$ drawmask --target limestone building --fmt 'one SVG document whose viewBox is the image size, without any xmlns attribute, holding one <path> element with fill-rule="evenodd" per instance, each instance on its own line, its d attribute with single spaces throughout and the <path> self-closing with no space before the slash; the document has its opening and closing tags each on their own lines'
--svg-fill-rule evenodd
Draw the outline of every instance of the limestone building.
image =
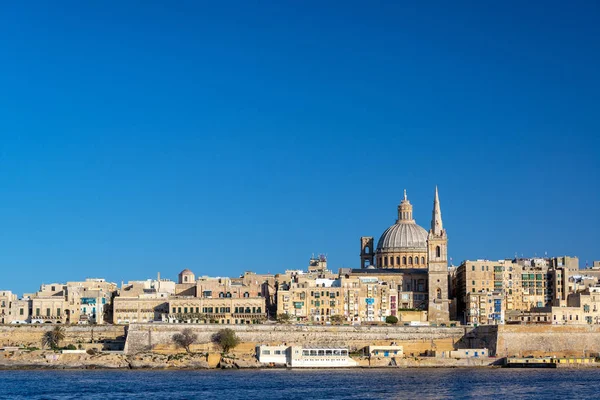
<svg viewBox="0 0 600 400">
<path fill-rule="evenodd" d="M 373 237 L 361 237 L 361 269 L 352 271 L 352 275 L 361 275 L 376 274 L 386 280 L 395 279 L 401 283 L 398 303 L 404 297 L 405 299 L 423 296 L 424 304 L 423 308 L 428 314 L 428 322 L 443 323 L 449 321 L 448 276 L 448 254 L 447 247 L 448 239 L 446 231 L 443 227 L 439 194 L 436 186 L 434 198 L 431 223 L 429 231 L 416 224 L 413 215 L 413 208 L 404 190 L 404 197 L 398 207 L 398 217 L 394 225 L 390 226 L 381 236 L 375 248 Z"/>
<path fill-rule="evenodd" d="M 6 290 L 0 290 L 0 323 L 5 324 L 10 323 L 12 319 L 11 317 L 12 303 L 17 300 L 17 296 L 10 291 Z"/>
</svg>

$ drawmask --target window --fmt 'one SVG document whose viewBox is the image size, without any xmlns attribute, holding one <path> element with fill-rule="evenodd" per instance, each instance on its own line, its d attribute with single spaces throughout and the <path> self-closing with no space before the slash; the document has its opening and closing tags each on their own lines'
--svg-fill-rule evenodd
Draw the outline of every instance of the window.
<svg viewBox="0 0 600 400">
<path fill-rule="evenodd" d="M 396 265 L 400 265 L 400 257 L 396 257 Z"/>
<path fill-rule="evenodd" d="M 424 265 L 425 265 L 425 257 L 421 257 L 421 264 Z"/>
<path fill-rule="evenodd" d="M 24 315 L 24 310 L 22 307 L 20 310 L 20 314 L 19 312 L 20 315 Z"/>
<path fill-rule="evenodd" d="M 40 308 L 36 308 L 36 316 L 40 316 Z"/>
<path fill-rule="evenodd" d="M 402 257 L 402 264 L 405 265 L 406 265 L 407 261 L 407 259 L 404 255 L 404 257 Z"/>
<path fill-rule="evenodd" d="M 440 246 L 436 246 L 436 257 L 439 257 L 437 258 L 441 257 L 441 248 Z"/>
<path fill-rule="evenodd" d="M 411 255 L 408 259 L 409 266 L 410 265 L 414 264 L 413 263 L 413 258 Z"/>
<path fill-rule="evenodd" d="M 419 265 L 419 257 L 415 257 L 415 264 L 418 265 Z"/>
<path fill-rule="evenodd" d="M 60 317 L 61 315 L 61 310 L 59 307 L 57 310 L 57 316 Z"/>
<path fill-rule="evenodd" d="M 441 299 L 440 300 L 442 299 L 442 292 L 440 288 L 438 288 L 436 292 L 437 299 Z"/>
<path fill-rule="evenodd" d="M 475 267 L 476 266 L 472 265 L 472 271 L 475 271 Z"/>
<path fill-rule="evenodd" d="M 249 292 L 244 292 L 243 298 L 244 297 L 245 298 L 249 298 L 250 297 Z"/>
<path fill-rule="evenodd" d="M 46 316 L 49 317 L 51 316 L 51 310 L 52 309 L 48 308 L 46 310 Z"/>
</svg>

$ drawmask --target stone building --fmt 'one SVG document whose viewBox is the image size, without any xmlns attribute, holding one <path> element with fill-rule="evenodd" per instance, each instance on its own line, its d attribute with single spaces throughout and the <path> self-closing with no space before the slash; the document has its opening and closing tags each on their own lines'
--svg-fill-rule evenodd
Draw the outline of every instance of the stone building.
<svg viewBox="0 0 600 400">
<path fill-rule="evenodd" d="M 0 324 L 9 324 L 12 320 L 12 306 L 13 302 L 17 300 L 17 296 L 10 291 L 6 290 L 0 290 Z"/>
<path fill-rule="evenodd" d="M 231 324 L 254 324 L 262 322 L 266 319 L 266 303 L 265 298 L 261 297 L 246 298 L 230 297 L 226 298 L 194 297 L 171 297 L 168 302 L 168 312 L 163 313 L 161 317 L 164 322 L 175 323 L 208 323 Z"/>
<path fill-rule="evenodd" d="M 67 289 L 66 284 L 57 283 L 51 284 L 42 284 L 39 291 L 34 293 L 24 295 L 24 298 L 29 298 L 31 302 L 31 323 L 69 323 L 66 298 L 67 294 Z"/>
<path fill-rule="evenodd" d="M 21 298 L 23 299 L 14 300 L 11 305 L 9 319 L 5 321 L 5 323 L 18 324 L 22 324 L 31 323 L 32 305 L 31 299 L 27 298 Z"/>
<path fill-rule="evenodd" d="M 182 288 L 186 285 L 194 285 L 193 296 L 190 288 L 183 291 L 178 289 L 176 294 L 170 296 L 167 311 L 160 316 L 163 321 L 172 323 L 193 322 L 202 323 L 241 324 L 259 323 L 265 320 L 267 316 L 267 308 L 271 294 L 269 280 L 272 276 L 259 275 L 248 271 L 239 278 L 217 277 L 200 277 L 195 280 L 195 274 L 187 268 L 179 274 L 179 282 L 177 286 Z"/>
<path fill-rule="evenodd" d="M 480 323 L 524 322 L 549 323 L 554 317 L 551 312 L 551 307 L 567 307 L 568 297 L 598 284 L 597 277 L 586 275 L 588 270 L 577 270 L 578 258 L 565 256 L 550 258 L 517 258 L 510 260 L 464 260 L 456 271 L 454 283 L 458 316 L 462 321 L 469 324 Z M 574 312 L 566 309 L 556 311 L 557 318 L 563 319 L 563 312 Z M 494 319 L 489 319 L 490 301 L 493 302 Z M 576 313 L 571 316 L 578 322 Z M 568 321 L 571 314 L 565 314 Z"/>
<path fill-rule="evenodd" d="M 436 186 L 434 197 L 431 224 L 429 232 L 417 225 L 413 217 L 413 207 L 408 199 L 405 190 L 403 199 L 398 207 L 398 217 L 395 224 L 389 227 L 381 236 L 375 249 L 373 237 L 361 237 L 361 269 L 352 271 L 352 275 L 363 275 L 374 269 L 376 274 L 386 274 L 389 280 L 392 275 L 397 275 L 396 279 L 408 283 L 402 289 L 407 289 L 403 296 L 414 298 L 421 295 L 421 289 L 425 294 L 426 308 L 429 322 L 442 323 L 449 321 L 448 274 L 448 254 L 447 247 L 448 239 L 446 231 L 443 227 L 438 190 Z M 402 278 L 404 274 L 410 275 L 406 279 Z"/>
<path fill-rule="evenodd" d="M 113 301 L 113 319 L 114 323 L 119 324 L 140 323 L 154 321 L 160 321 L 164 313 L 168 313 L 168 298 L 175 293 L 176 287 L 176 283 L 167 279 L 161 279 L 159 274 L 156 280 L 150 279 L 143 281 L 131 281 L 127 284 L 123 284 L 117 296 Z"/>
<path fill-rule="evenodd" d="M 125 297 L 121 296 L 115 297 L 113 307 L 113 319 L 115 324 L 143 323 L 161 320 L 163 314 L 168 312 L 168 295 L 161 293 L 153 293 L 155 294 L 141 295 L 134 297 Z"/>
<path fill-rule="evenodd" d="M 280 283 L 277 293 L 277 315 L 283 314 L 290 315 L 293 320 L 299 321 L 322 322 L 330 321 L 334 315 L 343 316 L 343 298 L 339 279 L 323 278 L 317 277 L 310 274 L 294 275 L 290 281 Z"/>
<path fill-rule="evenodd" d="M 67 314 L 68 323 L 77 324 L 103 324 L 108 322 L 112 322 L 112 300 L 117 292 L 117 285 L 100 278 L 89 278 L 84 281 L 67 282 L 66 286 Z"/>
<path fill-rule="evenodd" d="M 566 303 L 561 303 L 561 305 L 551 307 L 552 320 L 552 324 L 567 325 L 585 324 L 590 325 L 594 324 L 596 325 L 600 324 L 600 286 L 593 286 L 576 293 L 572 293 L 568 294 Z"/>
</svg>

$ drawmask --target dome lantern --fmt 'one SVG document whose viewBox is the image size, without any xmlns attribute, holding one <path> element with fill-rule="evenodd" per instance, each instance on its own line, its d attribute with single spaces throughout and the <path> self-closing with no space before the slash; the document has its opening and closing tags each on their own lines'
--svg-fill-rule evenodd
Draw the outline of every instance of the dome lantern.
<svg viewBox="0 0 600 400">
<path fill-rule="evenodd" d="M 396 223 L 414 223 L 412 213 L 413 209 L 411 204 L 407 198 L 406 189 L 404 189 L 404 197 L 398 206 L 398 218 Z"/>
</svg>

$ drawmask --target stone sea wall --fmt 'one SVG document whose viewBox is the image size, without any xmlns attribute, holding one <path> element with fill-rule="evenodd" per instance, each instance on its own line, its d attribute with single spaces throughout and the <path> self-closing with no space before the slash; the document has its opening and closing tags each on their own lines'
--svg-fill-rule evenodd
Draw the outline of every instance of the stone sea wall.
<svg viewBox="0 0 600 400">
<path fill-rule="evenodd" d="M 586 325 L 500 325 L 498 326 L 481 326 L 471 330 L 457 343 L 457 348 L 489 348 L 490 354 L 498 357 L 515 356 L 546 356 L 567 357 L 598 356 L 600 352 L 600 326 Z"/>
<path fill-rule="evenodd" d="M 349 347 L 351 351 L 360 349 L 366 346 L 376 344 L 384 345 L 394 342 L 404 347 L 404 353 L 408 355 L 418 355 L 428 350 L 434 349 L 439 351 L 452 350 L 454 345 L 469 329 L 461 328 L 439 327 L 369 326 L 310 326 L 288 325 L 225 325 L 151 324 L 131 324 L 129 330 L 125 350 L 127 354 L 156 350 L 165 350 L 172 347 L 172 339 L 173 335 L 185 328 L 191 328 L 198 336 L 198 350 L 211 350 L 210 345 L 212 335 L 225 327 L 233 329 L 243 344 L 244 351 L 253 351 L 254 346 L 260 344 L 279 344 L 313 346 L 336 346 Z"/>
<path fill-rule="evenodd" d="M 165 355 L 181 352 L 173 343 L 171 336 L 185 328 L 191 328 L 198 336 L 198 343 L 192 346 L 194 352 L 216 353 L 220 350 L 211 343 L 211 335 L 225 327 L 234 328 L 242 343 L 233 351 L 241 357 L 253 356 L 255 346 L 259 344 L 280 344 L 310 346 L 342 346 L 354 351 L 369 345 L 385 345 L 393 342 L 404 347 L 406 357 L 417 357 L 431 350 L 438 352 L 461 348 L 489 348 L 490 354 L 498 357 L 513 356 L 555 356 L 559 357 L 594 356 L 600 354 L 600 327 L 588 325 L 522 325 L 482 326 L 475 328 L 380 326 L 310 326 L 288 325 L 241 325 L 133 324 L 129 326 L 64 326 L 66 336 L 60 345 L 65 346 L 71 344 L 87 348 L 101 344 L 99 348 L 106 350 L 105 343 L 122 340 L 127 336 L 125 347 L 126 354 L 137 354 L 151 351 Z M 51 325 L 1 325 L 0 330 L 0 347 L 9 346 L 41 347 L 42 335 L 55 327 Z"/>
<path fill-rule="evenodd" d="M 555 356 L 559 357 L 586 356 L 597 356 L 600 352 L 600 326 L 586 325 L 506 325 L 498 327 L 496 354 L 500 356 Z"/>
<path fill-rule="evenodd" d="M 71 344 L 75 345 L 88 343 L 92 342 L 97 343 L 107 341 L 124 340 L 127 327 L 115 325 L 99 325 L 95 326 L 77 325 L 64 325 L 65 333 L 65 338 L 60 344 L 64 346 Z M 52 330 L 57 325 L 45 324 L 34 324 L 30 325 L 0 325 L 0 347 L 9 346 L 13 346 L 36 347 L 41 348 L 42 338 L 45 332 Z"/>
</svg>

